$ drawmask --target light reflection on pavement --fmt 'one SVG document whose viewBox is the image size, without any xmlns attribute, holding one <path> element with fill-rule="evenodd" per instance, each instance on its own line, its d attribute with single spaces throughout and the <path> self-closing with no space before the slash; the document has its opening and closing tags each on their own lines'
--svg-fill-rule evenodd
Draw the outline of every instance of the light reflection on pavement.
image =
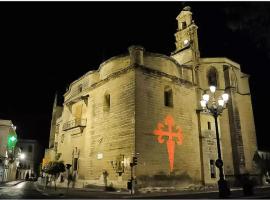
<svg viewBox="0 0 270 200">
<path fill-rule="evenodd" d="M 48 198 L 48 196 L 46 196 L 36 190 L 34 186 L 34 182 L 29 182 L 25 181 L 13 186 L 2 186 L 0 189 L 0 198 L 3 199 L 3 198 L 8 199 L 12 198 L 13 199 L 17 199 L 24 198 L 22 199 L 37 198 Z"/>
</svg>

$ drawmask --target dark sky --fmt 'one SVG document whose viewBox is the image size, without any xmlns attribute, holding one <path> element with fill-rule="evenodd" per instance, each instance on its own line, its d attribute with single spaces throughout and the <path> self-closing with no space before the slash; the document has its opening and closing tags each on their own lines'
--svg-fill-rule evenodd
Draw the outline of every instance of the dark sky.
<svg viewBox="0 0 270 200">
<path fill-rule="evenodd" d="M 176 17 L 185 4 L 191 6 L 195 22 L 199 27 L 198 32 L 201 57 L 227 57 L 241 64 L 242 71 L 251 75 L 250 81 L 258 142 L 259 149 L 270 150 L 268 124 L 269 109 L 268 100 L 269 89 L 267 89 L 269 78 L 268 70 L 270 66 L 270 2 L 191 2 L 187 3 L 179 2 L 47 2 L 0 2 L 0 9 L 0 65 L 1 69 L 0 82 L 1 89 L 0 108 L 0 118 L 11 119 L 18 128 L 17 133 L 20 138 L 31 139 L 37 139 L 43 146 L 47 147 L 48 141 L 53 100 L 56 91 L 62 96 L 67 86 L 73 81 L 90 70 L 97 69 L 101 62 L 113 56 L 127 52 L 127 48 L 133 44 L 139 44 L 145 47 L 147 51 L 162 53 L 168 55 L 175 50 L 174 41 L 174 36 L 177 26 Z"/>
</svg>

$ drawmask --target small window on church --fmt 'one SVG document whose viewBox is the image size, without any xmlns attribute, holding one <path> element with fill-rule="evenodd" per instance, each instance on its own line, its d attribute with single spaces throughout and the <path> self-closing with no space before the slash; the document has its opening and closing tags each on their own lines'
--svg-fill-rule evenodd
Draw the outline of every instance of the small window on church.
<svg viewBox="0 0 270 200">
<path fill-rule="evenodd" d="M 211 122 L 208 122 L 208 130 L 211 130 Z"/>
<path fill-rule="evenodd" d="M 164 102 L 165 106 L 169 107 L 173 107 L 173 96 L 172 89 L 171 89 L 167 87 L 166 89 L 165 87 L 164 96 Z"/>
<path fill-rule="evenodd" d="M 104 99 L 104 111 L 109 111 L 111 102 L 110 101 L 110 94 L 105 94 Z"/>
<path fill-rule="evenodd" d="M 185 29 L 187 27 L 186 22 L 182 22 L 182 29 Z"/>
<path fill-rule="evenodd" d="M 78 169 L 78 158 L 74 158 L 74 171 L 77 171 Z"/>
<path fill-rule="evenodd" d="M 218 76 L 217 78 L 218 73 L 217 75 L 217 71 L 213 66 L 208 72 L 207 76 L 208 80 L 208 85 L 211 86 L 217 86 L 215 87 L 219 86 L 217 84 L 218 80 L 217 82 Z"/>
<path fill-rule="evenodd" d="M 211 178 L 216 178 L 216 175 L 215 164 L 214 160 L 210 160 L 210 168 Z"/>
<path fill-rule="evenodd" d="M 82 84 L 81 83 L 78 87 L 78 91 L 81 92 L 82 92 L 83 86 L 82 88 Z"/>
</svg>

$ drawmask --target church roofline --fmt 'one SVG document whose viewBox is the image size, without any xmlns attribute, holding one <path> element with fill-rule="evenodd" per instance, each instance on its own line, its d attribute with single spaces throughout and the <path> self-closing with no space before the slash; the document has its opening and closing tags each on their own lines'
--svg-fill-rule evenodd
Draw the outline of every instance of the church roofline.
<svg viewBox="0 0 270 200">
<path fill-rule="evenodd" d="M 63 95 L 64 96 L 66 96 L 70 91 L 72 86 L 78 82 L 80 81 L 87 76 L 96 72 L 98 70 L 92 70 L 90 71 L 89 71 L 77 79 L 70 83 L 68 89 Z"/>
<path fill-rule="evenodd" d="M 123 53 L 125 54 L 119 54 L 121 55 L 114 56 L 106 60 L 100 64 L 97 70 L 93 70 L 89 71 L 74 81 L 69 84 L 69 87 L 68 90 L 64 93 L 64 97 L 65 96 L 70 92 L 73 85 L 80 81 L 84 78 L 91 74 L 97 73 L 100 72 L 100 71 L 105 64 L 107 64 L 107 63 L 119 58 L 124 57 L 130 55 L 127 53 Z"/>
<path fill-rule="evenodd" d="M 172 57 L 162 54 L 158 53 L 146 52 L 144 54 L 149 56 L 158 57 L 164 58 L 171 61 L 176 65 L 179 67 L 190 68 L 186 65 L 182 65 L 179 63 Z"/>
<path fill-rule="evenodd" d="M 121 54 L 116 56 L 114 56 L 106 60 L 100 64 L 98 69 L 95 71 L 98 71 L 99 72 L 103 66 L 107 64 L 107 63 L 119 58 L 128 56 L 130 54 L 126 53 Z"/>
<path fill-rule="evenodd" d="M 92 70 L 86 73 L 74 81 L 69 84 L 68 90 L 64 93 L 64 97 L 68 95 L 71 91 L 72 86 L 76 84 L 78 82 L 82 80 L 86 77 L 91 74 L 98 73 L 100 72 L 103 66 L 112 61 L 123 57 L 129 56 L 129 53 L 125 53 L 115 56 L 112 57 L 106 60 L 100 64 L 97 70 Z M 174 58 L 163 54 L 150 52 L 145 51 L 144 54 L 146 56 L 160 57 L 171 61 L 172 62 L 178 67 L 189 68 L 187 65 L 182 65 L 177 62 Z"/>
<path fill-rule="evenodd" d="M 245 73 L 241 72 L 241 78 L 250 78 L 250 75 Z"/>
</svg>

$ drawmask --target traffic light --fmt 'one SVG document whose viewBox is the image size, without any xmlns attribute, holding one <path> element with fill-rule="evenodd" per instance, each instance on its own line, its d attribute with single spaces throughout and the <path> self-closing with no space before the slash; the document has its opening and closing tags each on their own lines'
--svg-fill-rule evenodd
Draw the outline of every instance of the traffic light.
<svg viewBox="0 0 270 200">
<path fill-rule="evenodd" d="M 137 165 L 137 157 L 133 157 L 133 164 L 134 166 Z"/>
<path fill-rule="evenodd" d="M 15 148 L 17 141 L 17 135 L 13 133 L 10 133 L 8 136 L 8 141 L 7 145 L 9 150 L 13 149 L 14 148 Z"/>
<path fill-rule="evenodd" d="M 72 165 L 70 164 L 66 164 L 66 169 L 68 169 L 69 170 Z"/>
</svg>

